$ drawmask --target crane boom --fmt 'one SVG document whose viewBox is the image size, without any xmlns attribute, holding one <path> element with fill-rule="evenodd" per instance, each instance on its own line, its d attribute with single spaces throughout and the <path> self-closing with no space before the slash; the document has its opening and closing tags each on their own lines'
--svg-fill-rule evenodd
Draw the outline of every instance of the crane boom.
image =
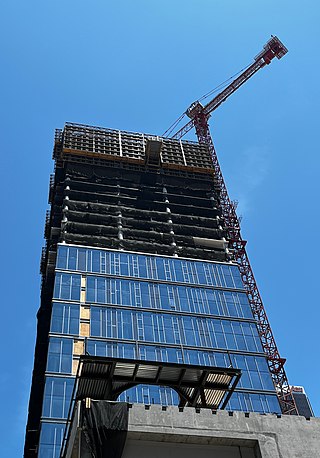
<svg viewBox="0 0 320 458">
<path fill-rule="evenodd" d="M 185 113 L 192 119 L 170 138 L 180 139 L 195 126 L 195 117 L 202 111 L 208 119 L 211 113 L 217 108 L 233 93 L 259 70 L 270 63 L 272 59 L 276 57 L 279 59 L 283 57 L 288 51 L 286 47 L 281 42 L 277 37 L 272 37 L 264 46 L 262 51 L 255 57 L 254 62 L 220 93 L 204 106 L 198 101 L 194 102 Z"/>
</svg>

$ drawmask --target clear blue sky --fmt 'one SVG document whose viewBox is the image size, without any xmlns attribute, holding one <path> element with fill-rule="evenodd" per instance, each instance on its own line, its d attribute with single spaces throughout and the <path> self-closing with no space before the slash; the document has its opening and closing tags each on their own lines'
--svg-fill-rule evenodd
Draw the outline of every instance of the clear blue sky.
<svg viewBox="0 0 320 458">
<path fill-rule="evenodd" d="M 315 0 L 260 0 L 153 0 L 117 1 L 85 0 L 12 0 L 3 3 L 0 32 L 1 54 L 1 207 L 2 355 L 0 382 L 2 408 L 0 454 L 8 458 L 22 456 L 22 452 L 32 367 L 36 325 L 35 315 L 39 305 L 39 263 L 48 191 L 49 174 L 53 166 L 51 158 L 54 130 L 68 121 L 128 130 L 162 134 L 190 103 L 249 63 L 272 34 L 279 36 L 290 51 L 285 57 L 262 70 L 215 112 L 211 119 L 212 132 L 231 198 L 240 200 L 239 211 L 243 216 L 243 235 L 248 241 L 247 248 L 280 352 L 287 360 L 286 368 L 290 383 L 304 386 L 316 412 L 320 416 L 319 385 L 319 334 L 320 311 L 318 295 L 319 271 L 319 164 L 318 141 L 319 123 L 319 3 Z"/>
</svg>

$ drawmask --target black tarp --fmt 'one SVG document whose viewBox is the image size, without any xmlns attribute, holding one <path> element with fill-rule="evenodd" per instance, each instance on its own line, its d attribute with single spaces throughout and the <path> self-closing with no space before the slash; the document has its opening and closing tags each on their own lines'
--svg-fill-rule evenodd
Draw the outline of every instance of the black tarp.
<svg viewBox="0 0 320 458">
<path fill-rule="evenodd" d="M 83 434 L 87 445 L 91 452 L 93 458 L 121 458 L 126 439 L 128 427 L 128 407 L 127 403 L 105 401 L 103 400 L 97 401 L 91 400 L 90 404 L 90 408 L 86 408 L 83 403 Z"/>
</svg>

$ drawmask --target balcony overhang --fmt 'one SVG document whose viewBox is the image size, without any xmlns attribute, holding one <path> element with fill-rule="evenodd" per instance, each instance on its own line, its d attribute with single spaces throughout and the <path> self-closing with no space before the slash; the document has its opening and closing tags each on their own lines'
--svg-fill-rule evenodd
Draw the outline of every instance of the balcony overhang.
<svg viewBox="0 0 320 458">
<path fill-rule="evenodd" d="M 80 361 L 75 387 L 74 400 L 87 398 L 116 401 L 119 395 L 126 390 L 139 384 L 166 386 L 175 390 L 180 398 L 180 407 L 194 407 L 218 409 L 224 409 L 240 378 L 241 373 L 240 369 L 158 362 L 140 361 L 129 359 L 121 359 L 105 357 L 97 357 L 82 355 Z"/>
</svg>

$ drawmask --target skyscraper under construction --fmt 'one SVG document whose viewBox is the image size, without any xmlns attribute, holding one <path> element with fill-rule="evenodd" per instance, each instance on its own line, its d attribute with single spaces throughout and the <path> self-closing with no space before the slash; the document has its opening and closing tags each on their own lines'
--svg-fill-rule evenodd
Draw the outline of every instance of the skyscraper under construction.
<svg viewBox="0 0 320 458">
<path fill-rule="evenodd" d="M 79 363 L 83 355 L 108 358 L 114 361 L 159 362 L 159 369 L 155 378 L 144 383 L 135 383 L 140 366 L 138 362 L 128 389 L 119 390 L 117 400 L 129 403 L 202 406 L 233 411 L 268 413 L 296 413 L 283 368 L 283 360 L 279 357 L 246 254 L 234 208 L 228 197 L 213 147 L 206 135 L 208 111 L 198 103 L 192 106 L 188 114 L 197 131 L 199 142 L 194 142 L 69 123 L 56 132 L 53 157 L 56 166 L 50 180 L 49 202 L 51 207 L 46 216 L 45 233 L 46 241 L 41 260 L 42 285 L 34 365 L 25 448 L 25 457 L 55 458 L 59 456 Z M 200 374 L 199 386 L 178 391 L 188 367 L 218 368 L 214 376 L 223 375 L 229 378 L 222 391 L 223 382 L 216 383 L 217 392 L 211 393 L 205 384 L 209 379 L 207 370 Z M 255 60 L 255 70 L 248 73 L 248 77 L 275 57 L 283 55 L 284 51 L 274 39 Z M 181 365 L 179 384 L 161 382 L 162 363 L 178 370 Z"/>
</svg>

